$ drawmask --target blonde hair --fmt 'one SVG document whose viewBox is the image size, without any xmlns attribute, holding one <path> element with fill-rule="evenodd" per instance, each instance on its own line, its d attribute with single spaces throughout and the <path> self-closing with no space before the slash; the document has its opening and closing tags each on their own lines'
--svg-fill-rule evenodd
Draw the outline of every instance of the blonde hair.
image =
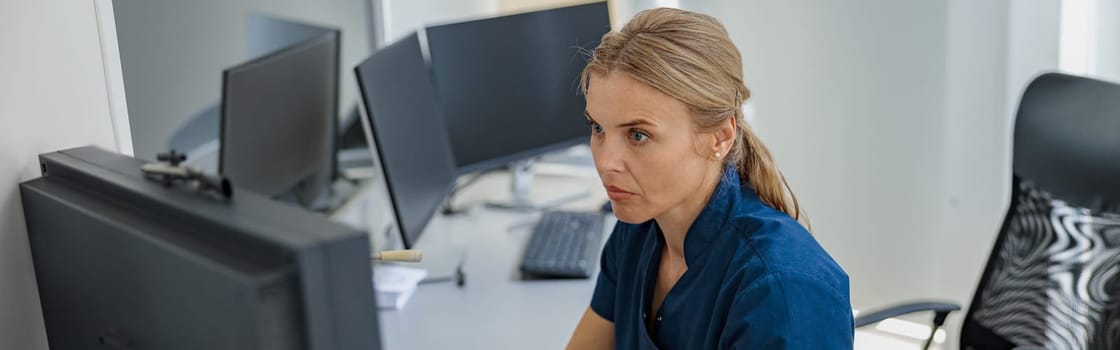
<svg viewBox="0 0 1120 350">
<path fill-rule="evenodd" d="M 744 84 L 741 56 L 722 24 L 711 16 L 670 8 L 658 8 L 639 12 L 619 31 L 605 34 L 581 75 L 581 88 L 586 95 L 592 73 L 604 75 L 614 72 L 621 72 L 684 103 L 689 107 L 695 124 L 702 130 L 712 130 L 729 118 L 734 118 L 737 136 L 724 162 L 735 165 L 740 175 L 766 204 L 810 226 L 786 180 L 778 169 L 768 149 L 753 132 L 743 118 L 742 105 L 751 94 Z"/>
</svg>

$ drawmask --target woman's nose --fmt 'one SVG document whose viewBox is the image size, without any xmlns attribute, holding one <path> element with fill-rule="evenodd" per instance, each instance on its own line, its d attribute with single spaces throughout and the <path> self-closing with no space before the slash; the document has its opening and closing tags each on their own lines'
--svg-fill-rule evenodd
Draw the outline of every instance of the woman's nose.
<svg viewBox="0 0 1120 350">
<path fill-rule="evenodd" d="M 609 172 L 620 172 L 623 168 L 623 150 L 621 146 L 625 145 L 620 145 L 609 137 L 605 136 L 603 140 L 593 140 L 591 149 L 594 161 L 598 172 L 602 174 Z"/>
</svg>

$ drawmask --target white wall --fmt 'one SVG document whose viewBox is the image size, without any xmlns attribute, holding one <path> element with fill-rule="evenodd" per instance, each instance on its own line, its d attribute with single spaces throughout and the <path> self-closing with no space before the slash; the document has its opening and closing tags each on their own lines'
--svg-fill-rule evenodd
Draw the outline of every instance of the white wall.
<svg viewBox="0 0 1120 350">
<path fill-rule="evenodd" d="M 945 27 L 947 37 L 945 59 L 945 129 L 941 139 L 945 154 L 941 173 L 947 197 L 930 198 L 947 201 L 936 204 L 944 206 L 945 213 L 937 227 L 943 231 L 935 233 L 932 245 L 916 258 L 922 263 L 932 265 L 936 274 L 932 276 L 913 276 L 903 283 L 921 283 L 926 290 L 924 294 L 909 295 L 910 299 L 933 297 L 954 301 L 967 308 L 993 244 L 1006 206 L 1009 182 L 1010 115 L 1007 103 L 1007 78 L 1009 15 L 1007 0 L 976 2 L 965 0 L 949 0 Z M 959 323 L 963 318 L 962 312 L 948 322 L 949 344 L 958 344 Z"/>
<path fill-rule="evenodd" d="M 1116 82 L 1120 82 L 1120 0 L 1060 0 L 1061 27 L 1060 34 L 1060 51 L 1059 66 L 1063 72 Z"/>
<path fill-rule="evenodd" d="M 948 197 L 948 212 L 945 218 L 945 235 L 937 241 L 942 244 L 935 250 L 938 263 L 943 266 L 939 283 L 954 300 L 963 301 L 970 297 L 972 287 L 989 252 L 1002 217 L 1009 185 L 1009 159 L 1006 153 L 1010 140 L 1010 115 L 1004 102 L 1009 92 L 1006 88 L 1009 17 L 1007 0 L 978 3 L 965 0 L 952 0 L 950 4 L 947 23 L 948 41 L 946 56 L 946 129 L 944 135 L 946 159 L 943 171 Z M 954 259 L 948 259 L 946 252 L 960 252 Z M 945 285 L 956 281 L 958 285 Z"/>
<path fill-rule="evenodd" d="M 1096 75 L 1114 82 L 1120 82 L 1120 0 L 1098 0 L 1096 29 L 1097 47 L 1097 67 Z"/>
<path fill-rule="evenodd" d="M 1018 106 L 1018 101 L 1029 82 L 1041 72 L 1057 70 L 1059 63 L 1059 50 L 1060 16 L 1062 0 L 1039 0 L 1037 1 L 1009 1 L 1010 7 L 1009 12 L 1008 65 L 1007 86 L 1009 93 L 1007 97 L 1008 108 L 1013 112 Z"/>
<path fill-rule="evenodd" d="M 17 183 L 39 176 L 37 154 L 65 148 L 93 144 L 112 150 L 116 149 L 108 96 L 106 75 L 99 38 L 99 29 L 92 0 L 69 0 L 65 1 L 10 1 L 0 2 L 0 72 L 0 156 L 0 349 L 47 349 L 46 341 Z"/>
</svg>

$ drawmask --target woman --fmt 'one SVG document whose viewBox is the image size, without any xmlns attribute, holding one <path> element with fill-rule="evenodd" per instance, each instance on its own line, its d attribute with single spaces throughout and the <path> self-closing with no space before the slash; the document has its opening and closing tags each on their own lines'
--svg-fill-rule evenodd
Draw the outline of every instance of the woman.
<svg viewBox="0 0 1120 350">
<path fill-rule="evenodd" d="M 591 129 L 591 147 L 598 172 L 619 221 L 602 253 L 600 276 L 590 304 L 569 342 L 570 349 L 851 349 L 853 330 L 847 275 L 799 222 L 804 216 L 767 149 L 744 122 L 741 106 L 750 95 L 742 80 L 742 58 L 720 22 L 709 16 L 673 9 L 657 9 L 639 12 L 621 31 L 606 34 L 585 69 L 582 82 L 587 104 L 586 117 Z"/>
</svg>

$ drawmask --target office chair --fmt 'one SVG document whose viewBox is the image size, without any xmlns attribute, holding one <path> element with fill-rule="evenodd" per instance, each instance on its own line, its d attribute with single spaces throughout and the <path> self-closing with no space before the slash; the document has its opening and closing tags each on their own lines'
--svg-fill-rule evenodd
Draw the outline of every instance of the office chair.
<svg viewBox="0 0 1120 350">
<path fill-rule="evenodd" d="M 1037 77 L 1027 88 L 1020 102 L 1014 129 L 1011 202 L 979 284 L 963 322 L 960 338 L 960 349 L 1120 349 L 1120 213 L 1120 139 L 1120 85 L 1065 74 L 1049 73 Z M 928 348 L 936 331 L 950 313 L 960 309 L 960 305 L 933 302 L 905 304 L 866 314 L 854 320 L 857 328 L 904 314 L 933 311 L 934 317 L 930 335 L 924 346 Z"/>
</svg>

